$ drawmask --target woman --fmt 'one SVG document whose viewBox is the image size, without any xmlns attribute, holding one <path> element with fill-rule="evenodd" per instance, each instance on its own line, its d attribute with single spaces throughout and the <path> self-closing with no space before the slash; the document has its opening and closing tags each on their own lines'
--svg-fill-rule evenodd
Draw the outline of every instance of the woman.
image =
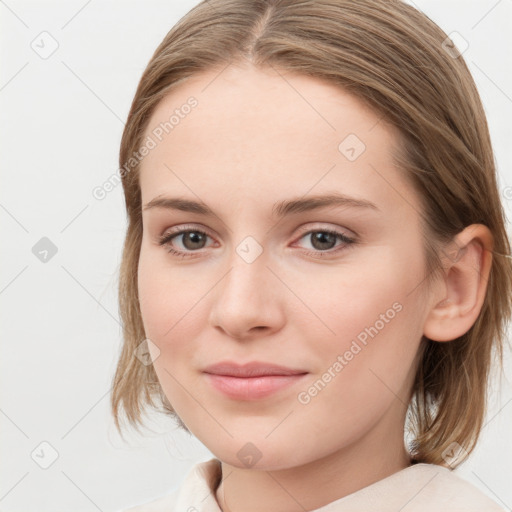
<svg viewBox="0 0 512 512">
<path fill-rule="evenodd" d="M 139 83 L 121 142 L 120 161 L 129 222 L 122 262 L 119 294 L 125 339 L 114 381 L 112 405 L 117 426 L 121 407 L 134 427 L 140 424 L 143 408 L 160 404 L 216 456 L 192 469 L 177 491 L 134 510 L 275 511 L 502 510 L 493 500 L 451 472 L 474 449 L 485 413 L 485 397 L 493 350 L 500 355 L 511 308 L 510 246 L 497 187 L 493 153 L 482 103 L 464 60 L 446 34 L 427 17 L 402 1 L 293 0 L 208 0 L 195 7 L 169 32 L 152 57 Z"/>
</svg>

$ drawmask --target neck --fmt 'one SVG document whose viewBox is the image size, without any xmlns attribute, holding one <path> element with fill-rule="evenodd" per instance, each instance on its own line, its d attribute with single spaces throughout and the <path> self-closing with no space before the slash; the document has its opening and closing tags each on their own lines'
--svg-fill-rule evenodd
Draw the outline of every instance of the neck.
<svg viewBox="0 0 512 512">
<path fill-rule="evenodd" d="M 399 431 L 400 435 L 392 439 L 379 436 L 378 432 L 369 432 L 366 437 L 323 458 L 308 462 L 300 466 L 277 470 L 256 470 L 236 467 L 222 462 L 222 480 L 216 491 L 216 498 L 223 512 L 255 512 L 263 510 L 273 512 L 314 510 L 357 491 L 397 472 L 411 465 L 411 461 L 403 442 L 403 431 Z"/>
</svg>

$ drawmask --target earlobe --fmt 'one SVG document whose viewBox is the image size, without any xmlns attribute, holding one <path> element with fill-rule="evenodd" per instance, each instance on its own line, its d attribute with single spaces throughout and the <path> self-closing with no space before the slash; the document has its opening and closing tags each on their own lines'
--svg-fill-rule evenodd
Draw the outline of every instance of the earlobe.
<svg viewBox="0 0 512 512">
<path fill-rule="evenodd" d="M 453 340 L 465 334 L 475 323 L 481 310 L 486 292 L 492 260 L 493 236 L 487 226 L 480 224 L 472 224 L 456 235 L 449 246 L 443 250 L 444 269 L 442 293 L 433 299 L 433 303 L 425 321 L 423 334 L 429 339 L 440 342 Z"/>
</svg>

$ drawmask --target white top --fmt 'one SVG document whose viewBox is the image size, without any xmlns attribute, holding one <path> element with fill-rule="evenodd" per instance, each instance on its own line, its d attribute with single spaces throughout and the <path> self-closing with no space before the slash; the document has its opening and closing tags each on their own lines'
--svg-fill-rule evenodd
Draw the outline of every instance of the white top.
<svg viewBox="0 0 512 512">
<path fill-rule="evenodd" d="M 450 469 L 435 464 L 417 463 L 357 491 L 310 512 L 434 512 L 504 512 L 506 511 L 472 484 L 453 473 Z M 221 478 L 221 462 L 215 458 L 207 461 L 196 464 L 189 472 L 180 486 L 171 493 L 145 504 L 126 509 L 120 512 L 222 512 L 214 494 Z"/>
</svg>

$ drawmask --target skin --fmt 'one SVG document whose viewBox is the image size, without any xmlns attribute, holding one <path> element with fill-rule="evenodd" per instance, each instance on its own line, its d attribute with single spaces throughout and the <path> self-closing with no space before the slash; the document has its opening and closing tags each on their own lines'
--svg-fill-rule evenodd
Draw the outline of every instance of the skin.
<svg viewBox="0 0 512 512">
<path fill-rule="evenodd" d="M 403 440 L 404 417 L 424 335 L 441 343 L 462 335 L 474 324 L 482 305 L 490 263 L 491 234 L 484 225 L 471 225 L 457 236 L 455 245 L 466 248 L 458 260 L 447 259 L 445 274 L 427 294 L 425 287 L 425 263 L 420 229 L 419 198 L 393 165 L 390 151 L 400 135 L 354 97 L 320 79 L 232 64 L 227 69 L 200 73 L 165 96 L 151 116 L 146 135 L 194 95 L 199 104 L 142 160 L 140 179 L 143 206 L 156 197 L 170 196 L 205 202 L 216 214 L 211 216 L 156 207 L 143 210 L 143 234 L 138 277 L 141 312 L 156 372 L 167 398 L 188 428 L 222 463 L 223 481 L 215 492 L 221 509 L 235 512 L 312 510 L 358 490 L 411 465 Z M 227 359 L 240 362 L 267 361 L 310 372 L 300 382 L 259 401 L 229 399 L 211 386 L 202 371 L 208 365 Z M 272 216 L 272 206 L 280 200 L 337 192 L 373 202 L 379 209 L 332 207 L 288 215 L 281 219 Z M 396 303 L 402 308 L 306 405 L 297 396 L 318 380 L 366 327 L 373 326 Z M 356 134 L 367 148 L 352 162 L 337 148 L 348 134 Z M 248 235 L 254 238 L 264 251 L 250 264 L 235 250 Z M 198 241 L 179 234 L 165 247 L 158 244 L 159 236 L 184 228 L 206 230 L 208 237 Z M 329 228 L 358 240 L 350 246 L 335 238 L 323 246 L 315 244 L 312 234 Z M 251 466 L 236 455 L 248 442 L 255 446 L 260 458 Z M 168 246 L 189 254 L 182 259 L 168 252 Z"/>
</svg>

